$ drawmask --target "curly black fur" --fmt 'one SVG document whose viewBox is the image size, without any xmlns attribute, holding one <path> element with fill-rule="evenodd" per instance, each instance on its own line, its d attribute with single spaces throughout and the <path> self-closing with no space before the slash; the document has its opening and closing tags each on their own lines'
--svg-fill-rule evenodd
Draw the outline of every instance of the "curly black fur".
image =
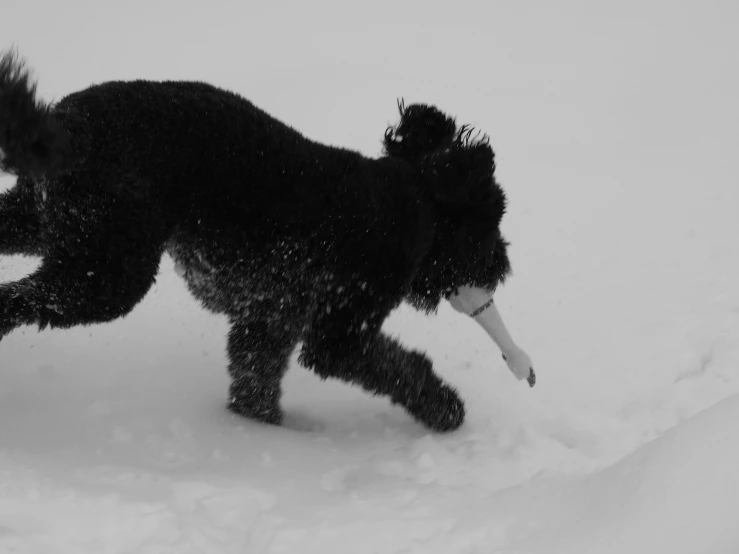
<svg viewBox="0 0 739 554">
<path fill-rule="evenodd" d="M 384 153 L 389 156 L 399 156 L 416 163 L 424 156 L 445 146 L 449 146 L 455 138 L 456 128 L 455 120 L 447 116 L 434 107 L 426 105 L 419 104 L 406 107 L 402 100 L 398 104 L 401 120 L 395 127 L 389 127 L 386 131 L 384 141 Z"/>
<path fill-rule="evenodd" d="M 313 142 L 235 94 L 198 82 L 108 82 L 71 94 L 52 107 L 36 100 L 35 87 L 17 57 L 7 53 L 0 63 L 0 145 L 3 169 L 19 176 L 15 187 L 0 196 L 0 254 L 25 254 L 43 257 L 39 270 L 24 279 L 0 285 L 0 338 L 22 325 L 63 328 L 110 321 L 128 314 L 153 285 L 162 255 L 168 251 L 190 290 L 207 309 L 227 315 L 232 325 L 228 340 L 229 372 L 232 378 L 229 407 L 238 414 L 275 424 L 281 422 L 280 383 L 293 348 L 302 341 L 301 362 L 319 375 L 352 382 L 375 394 L 386 395 L 431 429 L 442 431 L 458 428 L 464 417 L 464 407 L 454 390 L 440 381 L 425 354 L 408 350 L 381 332 L 382 321 L 404 300 L 431 312 L 455 288 L 468 283 L 494 290 L 509 272 L 506 244 L 498 231 L 506 200 L 494 177 L 494 156 L 487 140 L 476 138 L 434 107 L 402 104 L 399 124 L 385 133 L 385 155 L 371 160 L 355 152 Z"/>
<path fill-rule="evenodd" d="M 432 106 L 420 105 L 404 106 L 401 102 L 399 106 L 401 119 L 398 126 L 389 128 L 385 133 L 384 150 L 386 155 L 402 157 L 412 163 L 420 172 L 426 193 L 431 195 L 438 216 L 434 222 L 435 236 L 429 252 L 422 260 L 405 298 L 415 307 L 430 312 L 435 311 L 441 298 L 463 284 L 469 284 L 488 289 L 492 292 L 511 273 L 507 252 L 507 243 L 500 234 L 499 227 L 506 208 L 506 196 L 494 178 L 495 168 L 494 154 L 486 135 L 480 136 L 472 127 L 465 125 L 457 129 L 455 121 Z"/>
</svg>

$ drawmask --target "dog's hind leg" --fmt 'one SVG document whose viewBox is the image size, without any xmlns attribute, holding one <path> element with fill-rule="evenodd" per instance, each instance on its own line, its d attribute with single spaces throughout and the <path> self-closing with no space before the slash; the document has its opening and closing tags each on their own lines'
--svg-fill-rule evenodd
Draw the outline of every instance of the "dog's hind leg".
<svg viewBox="0 0 739 554">
<path fill-rule="evenodd" d="M 103 263 L 99 260 L 85 260 L 47 257 L 36 272 L 21 280 L 0 285 L 0 339 L 19 326 L 36 324 L 40 327 L 64 328 L 112 321 L 129 313 L 148 291 L 154 282 L 160 260 L 152 255 L 146 262 L 137 264 L 136 271 L 129 272 L 118 263 Z"/>
<path fill-rule="evenodd" d="M 270 424 L 280 424 L 282 420 L 282 412 L 280 407 L 281 381 L 287 369 L 290 355 L 297 341 L 297 333 L 291 332 L 290 327 L 286 322 L 272 320 L 267 317 L 255 318 L 245 317 L 234 321 L 228 338 L 229 372 L 232 379 L 229 394 L 229 409 L 237 414 Z"/>
<path fill-rule="evenodd" d="M 41 255 L 39 219 L 34 199 L 34 191 L 30 184 L 21 176 L 16 186 L 0 195 L 0 255 Z"/>
<path fill-rule="evenodd" d="M 143 298 L 155 281 L 163 251 L 162 230 L 155 231 L 151 222 L 147 225 L 131 214 L 126 220 L 120 213 L 120 218 L 113 217 L 79 229 L 88 220 L 83 217 L 74 222 L 66 221 L 67 226 L 63 230 L 56 229 L 58 244 L 47 253 L 36 272 L 20 280 L 0 285 L 0 338 L 19 326 L 36 324 L 40 327 L 67 328 L 80 325 L 108 322 L 126 315 Z"/>
</svg>

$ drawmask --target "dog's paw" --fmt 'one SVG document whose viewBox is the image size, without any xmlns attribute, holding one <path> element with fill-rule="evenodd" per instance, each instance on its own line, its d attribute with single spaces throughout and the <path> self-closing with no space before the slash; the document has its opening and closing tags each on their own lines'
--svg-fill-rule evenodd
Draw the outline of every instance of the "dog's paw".
<svg viewBox="0 0 739 554">
<path fill-rule="evenodd" d="M 405 406 L 407 411 L 416 419 L 430 429 L 437 432 L 447 432 L 456 430 L 463 424 L 465 416 L 464 403 L 453 388 L 445 384 L 441 384 L 432 391 L 425 391 L 413 402 Z"/>
<path fill-rule="evenodd" d="M 230 397 L 227 407 L 232 413 L 267 424 L 276 425 L 281 425 L 283 420 L 283 414 L 280 407 L 259 405 L 255 406 L 235 397 Z"/>
</svg>

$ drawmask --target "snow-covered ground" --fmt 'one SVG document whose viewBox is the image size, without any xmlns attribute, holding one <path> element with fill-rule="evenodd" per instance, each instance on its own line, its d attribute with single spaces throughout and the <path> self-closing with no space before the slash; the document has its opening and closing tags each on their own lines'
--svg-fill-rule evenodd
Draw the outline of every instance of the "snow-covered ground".
<svg viewBox="0 0 739 554">
<path fill-rule="evenodd" d="M 484 332 L 446 305 L 431 319 L 401 307 L 387 323 L 388 330 L 431 354 L 440 373 L 467 399 L 468 423 L 453 435 L 430 435 L 399 409 L 345 385 L 320 381 L 294 363 L 286 382 L 287 427 L 271 429 L 226 413 L 225 322 L 197 307 L 165 258 L 157 286 L 133 315 L 113 324 L 63 332 L 16 331 L 0 343 L 0 553 L 522 553 L 736 553 L 739 547 L 739 261 L 739 182 L 735 165 L 739 142 L 739 37 L 736 32 L 739 5 L 731 2 L 417 2 L 297 2 L 255 6 L 233 2 L 10 2 L 0 8 L 0 48 L 16 44 L 36 70 L 42 96 L 54 99 L 91 83 L 120 78 L 198 78 L 238 91 L 311 137 L 377 155 L 385 125 L 396 119 L 395 98 L 431 102 L 490 133 L 498 158 L 498 174 L 511 200 L 504 227 L 516 274 L 496 297 L 513 336 L 534 358 L 539 384 L 533 389 L 513 379 Z M 35 261 L 0 257 L 0 280 L 15 279 L 33 268 Z"/>
</svg>

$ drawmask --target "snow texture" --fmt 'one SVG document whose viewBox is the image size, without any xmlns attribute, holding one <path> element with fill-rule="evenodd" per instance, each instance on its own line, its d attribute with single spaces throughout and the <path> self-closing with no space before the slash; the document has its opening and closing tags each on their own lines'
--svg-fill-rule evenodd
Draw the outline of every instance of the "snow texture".
<svg viewBox="0 0 739 554">
<path fill-rule="evenodd" d="M 105 5 L 72 0 L 40 7 L 18 2 L 3 6 L 0 37 L 17 45 L 40 75 L 39 95 L 52 99 L 93 82 L 122 78 L 196 78 L 238 91 L 311 137 L 377 155 L 385 125 L 395 118 L 395 98 L 431 102 L 488 132 L 497 154 L 498 172 L 511 204 L 503 222 L 515 274 L 496 295 L 496 303 L 513 337 L 536 360 L 537 387 L 515 380 L 484 330 L 446 304 L 430 319 L 403 306 L 385 325 L 406 344 L 428 351 L 443 377 L 457 387 L 467 406 L 467 422 L 453 435 L 430 435 L 400 409 L 340 383 L 321 381 L 292 362 L 285 389 L 286 426 L 277 429 L 238 418 L 225 411 L 225 321 L 200 310 L 166 259 L 153 292 L 128 318 L 112 324 L 62 332 L 18 330 L 0 343 L 0 554 L 53 553 L 460 553 L 731 553 L 739 551 L 739 476 L 739 324 L 737 183 L 734 162 L 738 138 L 736 5 L 728 3 L 623 2 L 609 6 L 571 2 L 527 4 L 412 4 L 315 2 L 265 8 L 133 2 Z M 0 280 L 12 280 L 32 270 L 35 261 L 0 257 Z"/>
</svg>

